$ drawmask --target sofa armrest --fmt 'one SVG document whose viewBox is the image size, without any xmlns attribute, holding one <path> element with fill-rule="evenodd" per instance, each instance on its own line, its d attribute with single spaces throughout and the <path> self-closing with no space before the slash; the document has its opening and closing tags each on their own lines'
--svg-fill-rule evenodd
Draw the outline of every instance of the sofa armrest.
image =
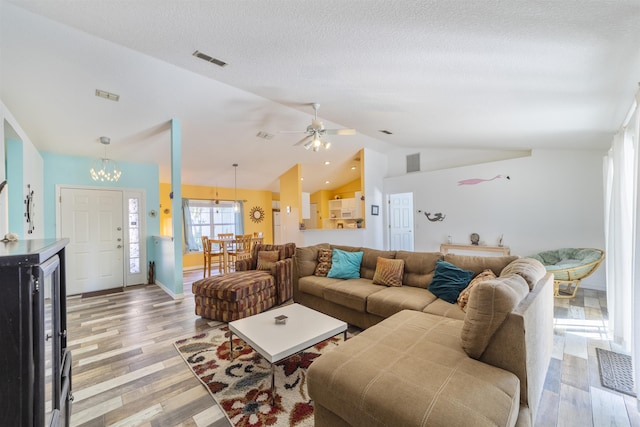
<svg viewBox="0 0 640 427">
<path fill-rule="evenodd" d="M 243 259 L 236 261 L 235 271 L 244 271 L 253 270 L 253 260 L 250 258 L 246 259 Z"/>
<path fill-rule="evenodd" d="M 292 298 L 293 296 L 293 266 L 294 260 L 291 258 L 287 258 L 276 262 L 274 276 L 276 286 L 277 298 L 277 304 L 280 304 Z"/>
</svg>

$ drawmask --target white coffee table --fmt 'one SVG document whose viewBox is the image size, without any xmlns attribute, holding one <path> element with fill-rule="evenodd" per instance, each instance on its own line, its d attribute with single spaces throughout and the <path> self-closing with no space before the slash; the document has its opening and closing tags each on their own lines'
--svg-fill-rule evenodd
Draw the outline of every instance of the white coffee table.
<svg viewBox="0 0 640 427">
<path fill-rule="evenodd" d="M 298 304 L 291 304 L 286 306 L 234 321 L 229 323 L 230 335 L 229 339 L 230 345 L 231 359 L 233 359 L 233 344 L 232 339 L 234 334 L 241 338 L 254 349 L 271 364 L 271 395 L 273 404 L 275 384 L 275 363 L 336 335 L 343 333 L 346 341 L 347 323 Z M 282 315 L 287 316 L 286 323 L 277 325 L 274 317 Z"/>
</svg>

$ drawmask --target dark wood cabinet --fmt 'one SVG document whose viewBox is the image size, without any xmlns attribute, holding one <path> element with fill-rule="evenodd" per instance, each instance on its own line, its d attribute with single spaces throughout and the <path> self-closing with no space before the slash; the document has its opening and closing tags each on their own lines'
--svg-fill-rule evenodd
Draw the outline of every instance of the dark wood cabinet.
<svg viewBox="0 0 640 427">
<path fill-rule="evenodd" d="M 0 353 L 0 426 L 40 427 L 45 426 L 69 426 L 71 411 L 71 354 L 67 348 L 66 296 L 65 269 L 65 248 L 69 239 L 37 239 L 14 242 L 0 242 L 0 338 L 2 342 Z"/>
</svg>

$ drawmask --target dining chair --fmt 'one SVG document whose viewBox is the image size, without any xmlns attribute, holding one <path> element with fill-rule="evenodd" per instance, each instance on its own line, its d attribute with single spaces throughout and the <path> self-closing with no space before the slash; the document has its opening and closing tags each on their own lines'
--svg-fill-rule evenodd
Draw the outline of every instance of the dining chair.
<svg viewBox="0 0 640 427">
<path fill-rule="evenodd" d="M 250 233 L 246 235 L 235 235 L 234 246 L 228 253 L 229 261 L 229 267 L 235 269 L 235 264 L 238 260 L 250 258 L 251 256 L 252 241 L 253 237 Z"/>
<path fill-rule="evenodd" d="M 202 236 L 202 241 L 204 260 L 204 272 L 203 277 L 207 277 L 211 276 L 211 270 L 212 258 L 217 257 L 218 259 L 218 269 L 221 274 L 223 270 L 223 256 L 222 251 L 218 245 L 212 244 L 208 236 Z"/>
<path fill-rule="evenodd" d="M 263 242 L 264 238 L 262 236 L 258 237 L 256 234 L 258 233 L 254 233 L 254 237 L 252 239 L 251 251 L 253 252 L 253 248 L 257 245 L 259 244 L 263 244 Z"/>
</svg>

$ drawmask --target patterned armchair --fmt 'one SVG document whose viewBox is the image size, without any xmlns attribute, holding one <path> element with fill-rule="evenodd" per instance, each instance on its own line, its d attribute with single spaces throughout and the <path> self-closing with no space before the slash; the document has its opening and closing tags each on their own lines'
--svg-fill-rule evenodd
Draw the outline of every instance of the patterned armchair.
<svg viewBox="0 0 640 427">
<path fill-rule="evenodd" d="M 293 296 L 293 258 L 296 248 L 295 243 L 288 243 L 281 245 L 272 245 L 258 243 L 252 249 L 251 258 L 244 259 L 236 261 L 236 271 L 241 271 L 256 270 L 258 261 L 258 253 L 262 251 L 279 251 L 279 259 L 275 264 L 275 268 L 270 271 L 274 277 L 277 297 L 276 304 L 280 304 L 292 298 Z"/>
</svg>

